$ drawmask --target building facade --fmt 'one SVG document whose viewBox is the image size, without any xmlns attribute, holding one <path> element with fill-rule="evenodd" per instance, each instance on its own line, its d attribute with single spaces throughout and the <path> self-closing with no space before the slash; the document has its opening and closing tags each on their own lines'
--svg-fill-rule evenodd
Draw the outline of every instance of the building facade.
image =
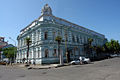
<svg viewBox="0 0 120 80">
<path fill-rule="evenodd" d="M 74 59 L 79 57 L 80 56 L 86 56 L 86 54 L 84 50 L 84 44 L 86 44 L 87 43 L 89 38 L 92 38 L 93 40 L 92 46 L 93 45 L 97 45 L 102 46 L 105 42 L 105 36 L 101 34 L 83 27 L 75 24 L 63 19 L 57 17 L 52 14 L 52 9 L 51 11 L 50 5 L 49 7 L 47 3 L 43 8 L 41 12 L 41 16 L 37 19 L 33 21 L 33 22 L 23 29 L 22 28 L 21 32 L 17 38 L 18 42 L 17 54 L 16 61 L 17 62 L 22 62 L 23 58 L 27 58 L 27 48 L 25 40 L 26 37 L 28 37 L 30 38 L 32 42 L 30 45 L 29 55 L 28 58 L 31 63 L 35 62 L 36 64 L 53 63 L 59 62 L 58 45 L 55 39 L 57 36 L 61 36 L 62 37 L 62 41 L 60 45 L 60 53 L 62 53 L 63 58 L 66 59 L 66 51 L 68 52 L 69 56 L 70 59 Z"/>
<path fill-rule="evenodd" d="M 4 37 L 0 37 L 0 48 L 1 49 L 5 46 L 9 44 L 8 43 L 4 41 L 6 40 L 4 40 L 5 38 Z M 2 52 L 0 49 L 0 60 L 2 59 Z"/>
<path fill-rule="evenodd" d="M 8 43 L 4 41 L 4 37 L 0 37 L 0 48 L 1 48 L 7 45 Z"/>
</svg>

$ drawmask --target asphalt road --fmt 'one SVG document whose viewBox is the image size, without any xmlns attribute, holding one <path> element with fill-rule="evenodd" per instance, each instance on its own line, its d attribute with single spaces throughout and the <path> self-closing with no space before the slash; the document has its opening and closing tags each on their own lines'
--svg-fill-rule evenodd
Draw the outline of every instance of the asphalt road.
<svg viewBox="0 0 120 80">
<path fill-rule="evenodd" d="M 79 65 L 67 66 L 59 68 L 45 69 L 43 69 L 33 70 L 34 69 L 28 70 L 24 68 L 10 67 L 0 66 L 0 80 L 120 80 L 120 58 L 111 58 L 113 59 L 108 59 L 100 61 L 95 62 L 91 64 L 83 65 Z"/>
</svg>

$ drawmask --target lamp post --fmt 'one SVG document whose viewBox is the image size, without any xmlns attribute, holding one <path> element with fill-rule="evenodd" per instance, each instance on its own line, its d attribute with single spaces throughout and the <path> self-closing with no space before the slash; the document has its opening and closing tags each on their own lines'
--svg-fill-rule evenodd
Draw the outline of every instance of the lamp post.
<svg viewBox="0 0 120 80">
<path fill-rule="evenodd" d="M 16 51 L 14 47 L 14 63 L 15 63 Z M 14 44 L 16 48 L 16 42 L 16 41 L 10 37 L 8 38 L 11 39 L 15 44 Z"/>
</svg>

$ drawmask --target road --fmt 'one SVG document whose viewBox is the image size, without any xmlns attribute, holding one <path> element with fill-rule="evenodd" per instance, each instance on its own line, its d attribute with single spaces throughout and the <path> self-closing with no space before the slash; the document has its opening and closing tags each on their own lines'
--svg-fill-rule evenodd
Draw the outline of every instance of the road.
<svg viewBox="0 0 120 80">
<path fill-rule="evenodd" d="M 113 59 L 108 59 L 100 61 L 95 62 L 90 64 L 84 65 L 79 65 L 67 66 L 59 68 L 46 69 L 42 69 L 34 70 L 35 69 L 28 70 L 24 68 L 12 67 L 10 67 L 0 66 L 0 80 L 120 80 L 120 58 L 111 58 Z"/>
</svg>

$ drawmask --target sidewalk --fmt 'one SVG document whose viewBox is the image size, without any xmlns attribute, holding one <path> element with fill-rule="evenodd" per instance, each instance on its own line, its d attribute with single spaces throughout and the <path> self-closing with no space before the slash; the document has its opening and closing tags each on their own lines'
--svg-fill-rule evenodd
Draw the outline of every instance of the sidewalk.
<svg viewBox="0 0 120 80">
<path fill-rule="evenodd" d="M 70 65 L 68 64 L 61 65 L 59 64 L 49 64 L 39 65 L 35 65 L 31 64 L 30 66 L 26 67 L 25 68 L 25 64 L 18 64 L 14 65 L 14 66 L 22 68 L 35 69 L 46 69 L 55 68 L 62 67 Z"/>
<path fill-rule="evenodd" d="M 58 64 L 51 64 L 47 65 L 31 65 L 27 68 L 30 69 L 45 69 L 56 68 L 60 65 Z"/>
</svg>

